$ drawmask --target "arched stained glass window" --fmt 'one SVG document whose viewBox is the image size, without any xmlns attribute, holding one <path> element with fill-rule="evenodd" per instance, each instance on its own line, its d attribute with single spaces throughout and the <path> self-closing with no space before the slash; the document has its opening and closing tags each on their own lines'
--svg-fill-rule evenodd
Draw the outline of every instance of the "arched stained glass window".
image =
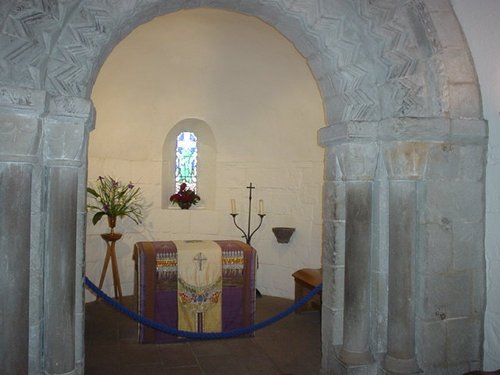
<svg viewBox="0 0 500 375">
<path fill-rule="evenodd" d="M 192 132 L 182 132 L 178 134 L 176 144 L 176 169 L 175 173 L 176 191 L 179 191 L 181 183 L 186 183 L 188 188 L 197 191 L 197 181 L 198 177 L 197 173 L 198 153 L 197 136 Z"/>
<path fill-rule="evenodd" d="M 215 197 L 216 157 L 217 149 L 215 139 L 210 127 L 206 122 L 195 118 L 188 118 L 180 121 L 171 128 L 165 138 L 162 150 L 162 209 L 174 208 L 168 197 L 180 190 L 180 185 L 183 181 L 200 196 L 201 200 L 196 209 L 215 209 Z"/>
</svg>

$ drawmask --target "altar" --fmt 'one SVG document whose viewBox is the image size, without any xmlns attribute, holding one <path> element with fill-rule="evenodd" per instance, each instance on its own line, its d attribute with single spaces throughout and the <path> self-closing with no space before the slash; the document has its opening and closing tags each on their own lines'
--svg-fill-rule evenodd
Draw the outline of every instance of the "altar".
<svg viewBox="0 0 500 375">
<path fill-rule="evenodd" d="M 174 328 L 196 332 L 224 332 L 253 325 L 255 316 L 255 286 L 256 252 L 252 247 L 240 241 L 229 240 L 207 241 L 159 241 L 139 242 L 134 245 L 134 256 L 136 273 L 135 282 L 138 313 L 144 317 Z M 138 323 L 138 341 L 144 343 L 162 343 L 178 341 L 178 337 L 154 330 Z"/>
</svg>

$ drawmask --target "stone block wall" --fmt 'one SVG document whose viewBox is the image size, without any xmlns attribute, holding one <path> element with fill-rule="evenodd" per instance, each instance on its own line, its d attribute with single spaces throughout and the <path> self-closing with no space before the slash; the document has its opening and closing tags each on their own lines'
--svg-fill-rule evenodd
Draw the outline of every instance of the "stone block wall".
<svg viewBox="0 0 500 375">
<path fill-rule="evenodd" d="M 461 373 L 481 368 L 482 321 L 485 304 L 484 255 L 484 185 L 486 149 L 486 123 L 478 121 L 436 119 L 436 137 L 432 142 L 424 140 L 409 127 L 395 139 L 387 139 L 384 135 L 385 122 L 373 125 L 383 137 L 371 138 L 354 131 L 356 127 L 340 124 L 338 130 L 322 129 L 319 136 L 327 145 L 326 157 L 328 168 L 324 191 L 324 253 L 323 258 L 324 282 L 333 284 L 333 294 L 323 300 L 323 339 L 329 350 L 323 357 L 323 373 L 343 374 L 412 373 L 440 374 L 444 367 L 451 373 Z M 355 136 L 345 142 L 345 133 Z M 369 226 L 364 222 L 367 214 Z"/>
<path fill-rule="evenodd" d="M 252 210 L 252 229 L 258 224 L 258 199 L 264 199 L 266 215 L 262 226 L 252 239 L 252 244 L 259 252 L 259 268 L 257 272 L 257 287 L 261 293 L 292 299 L 294 295 L 292 273 L 301 268 L 308 267 L 317 268 L 321 266 L 321 197 L 323 164 L 319 162 L 302 162 L 292 163 L 270 162 L 264 164 L 243 162 L 217 163 L 216 205 L 213 210 L 195 206 L 188 210 L 181 210 L 174 206 L 161 208 L 160 162 L 146 166 L 139 162 L 130 160 L 112 161 L 90 158 L 89 181 L 93 181 L 101 174 L 111 174 L 115 176 L 129 176 L 143 190 L 147 206 L 143 223 L 138 225 L 126 218 L 118 220 L 117 231 L 125 234 L 116 244 L 116 248 L 123 293 L 128 296 L 134 293 L 134 266 L 132 251 L 135 242 L 152 240 L 203 239 L 229 239 L 242 240 L 240 231 L 235 227 L 229 214 L 231 197 L 236 199 L 239 213 L 237 223 L 245 229 L 248 216 L 248 185 L 251 181 L 257 188 L 253 191 Z M 106 249 L 105 243 L 99 235 L 108 231 L 105 219 L 94 227 L 91 222 L 91 215 L 87 216 L 86 255 L 86 275 L 96 283 L 99 279 Z M 297 228 L 288 244 L 278 244 L 271 227 L 290 226 Z M 106 292 L 113 296 L 111 273 L 109 269 L 104 286 Z M 96 298 L 87 291 L 87 302 Z"/>
</svg>

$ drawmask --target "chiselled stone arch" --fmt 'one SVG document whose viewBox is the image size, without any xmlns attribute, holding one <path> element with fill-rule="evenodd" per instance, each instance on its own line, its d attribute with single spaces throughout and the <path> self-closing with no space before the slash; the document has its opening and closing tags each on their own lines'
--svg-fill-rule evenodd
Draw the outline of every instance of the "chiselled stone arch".
<svg viewBox="0 0 500 375">
<path fill-rule="evenodd" d="M 89 132 L 94 126 L 94 110 L 89 98 L 96 75 L 110 51 L 135 27 L 157 16 L 188 8 L 215 7 L 256 16 L 282 32 L 306 58 L 321 91 L 325 112 L 325 124 L 303 124 L 319 130 L 319 142 L 326 148 L 323 208 L 323 374 L 357 371 L 375 374 L 380 367 L 389 372 L 461 373 L 481 366 L 482 315 L 484 307 L 484 186 L 486 126 L 481 117 L 478 85 L 464 38 L 448 0 L 64 0 L 7 0 L 0 3 L 0 229 L 0 293 L 7 298 L 1 309 L 0 373 L 80 374 L 84 368 L 83 327 L 84 315 L 82 286 L 85 222 L 86 148 Z"/>
</svg>

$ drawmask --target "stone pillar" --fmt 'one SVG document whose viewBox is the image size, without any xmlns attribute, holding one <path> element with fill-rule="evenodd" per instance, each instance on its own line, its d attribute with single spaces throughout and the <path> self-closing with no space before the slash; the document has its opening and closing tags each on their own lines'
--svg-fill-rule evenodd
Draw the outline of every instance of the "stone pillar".
<svg viewBox="0 0 500 375">
<path fill-rule="evenodd" d="M 321 321 L 322 362 L 321 374 L 328 374 L 333 372 L 333 360 L 336 356 L 335 347 L 342 344 L 343 318 L 344 275 L 345 231 L 345 193 L 344 184 L 341 180 L 342 174 L 338 165 L 335 146 L 325 146 L 325 163 L 323 193 L 323 204 L 322 215 L 323 219 L 322 242 L 322 271 L 323 287 Z"/>
<path fill-rule="evenodd" d="M 420 372 L 416 359 L 415 346 L 415 291 L 417 231 L 417 181 L 422 178 L 427 160 L 428 145 L 424 143 L 406 142 L 396 142 L 384 147 L 384 158 L 388 173 L 389 183 L 389 272 L 387 352 L 384 359 L 383 367 L 388 373 L 407 374 L 412 374 Z"/>
<path fill-rule="evenodd" d="M 371 238 L 371 224 L 372 182 L 357 181 L 346 183 L 346 234 L 345 275 L 344 304 L 343 345 L 340 354 L 341 360 L 347 364 L 364 364 L 371 363 L 373 359 L 369 349 L 370 325 L 370 260 Z"/>
<path fill-rule="evenodd" d="M 76 294 L 75 275 L 82 275 L 76 272 L 77 252 L 77 224 L 79 171 L 85 158 L 89 124 L 93 119 L 93 107 L 89 101 L 77 98 L 59 97 L 50 101 L 49 112 L 43 123 L 44 171 L 46 187 L 46 226 L 45 249 L 44 315 L 45 320 L 44 331 L 44 370 L 46 374 L 73 374 L 77 372 L 76 363 L 81 354 L 75 353 L 81 332 L 75 333 L 75 320 L 76 300 L 81 302 L 82 296 Z M 80 277 L 76 282 L 81 283 Z"/>
<path fill-rule="evenodd" d="M 45 368 L 48 373 L 53 374 L 68 373 L 74 369 L 75 357 L 75 332 L 74 321 L 75 299 L 76 232 L 76 210 L 77 168 L 54 166 L 47 168 L 46 173 L 48 182 L 46 250 L 45 259 L 45 315 L 44 340 Z"/>
<path fill-rule="evenodd" d="M 371 238 L 372 212 L 372 188 L 378 157 L 378 146 L 374 143 L 360 143 L 358 144 L 344 144 L 338 148 L 338 158 L 345 182 L 346 205 L 345 262 L 343 345 L 338 352 L 338 358 L 347 369 L 353 366 L 369 365 L 373 363 L 373 359 L 370 349 L 370 256 L 372 243 Z"/>
<path fill-rule="evenodd" d="M 0 309 L 0 361 L 0 373 L 5 374 L 26 373 L 28 368 L 29 300 L 30 229 L 31 217 L 31 177 L 32 167 L 28 164 L 10 165 L 0 162 L 0 199 L 6 203 L 0 213 L 0 226 L 1 230 L 0 243 L 0 293 L 3 297 Z"/>
<path fill-rule="evenodd" d="M 44 108 L 45 96 L 43 92 L 7 87 L 0 87 L 0 295 L 2 299 L 0 306 L 0 374 L 25 374 L 29 372 L 30 342 L 30 313 L 36 318 L 37 305 L 30 311 L 30 299 L 36 302 L 35 293 L 30 296 L 30 271 L 37 268 L 35 257 L 31 257 L 32 225 L 32 211 L 37 205 L 37 201 L 32 202 L 32 183 L 34 167 L 38 160 L 40 129 L 38 119 Z"/>
</svg>

